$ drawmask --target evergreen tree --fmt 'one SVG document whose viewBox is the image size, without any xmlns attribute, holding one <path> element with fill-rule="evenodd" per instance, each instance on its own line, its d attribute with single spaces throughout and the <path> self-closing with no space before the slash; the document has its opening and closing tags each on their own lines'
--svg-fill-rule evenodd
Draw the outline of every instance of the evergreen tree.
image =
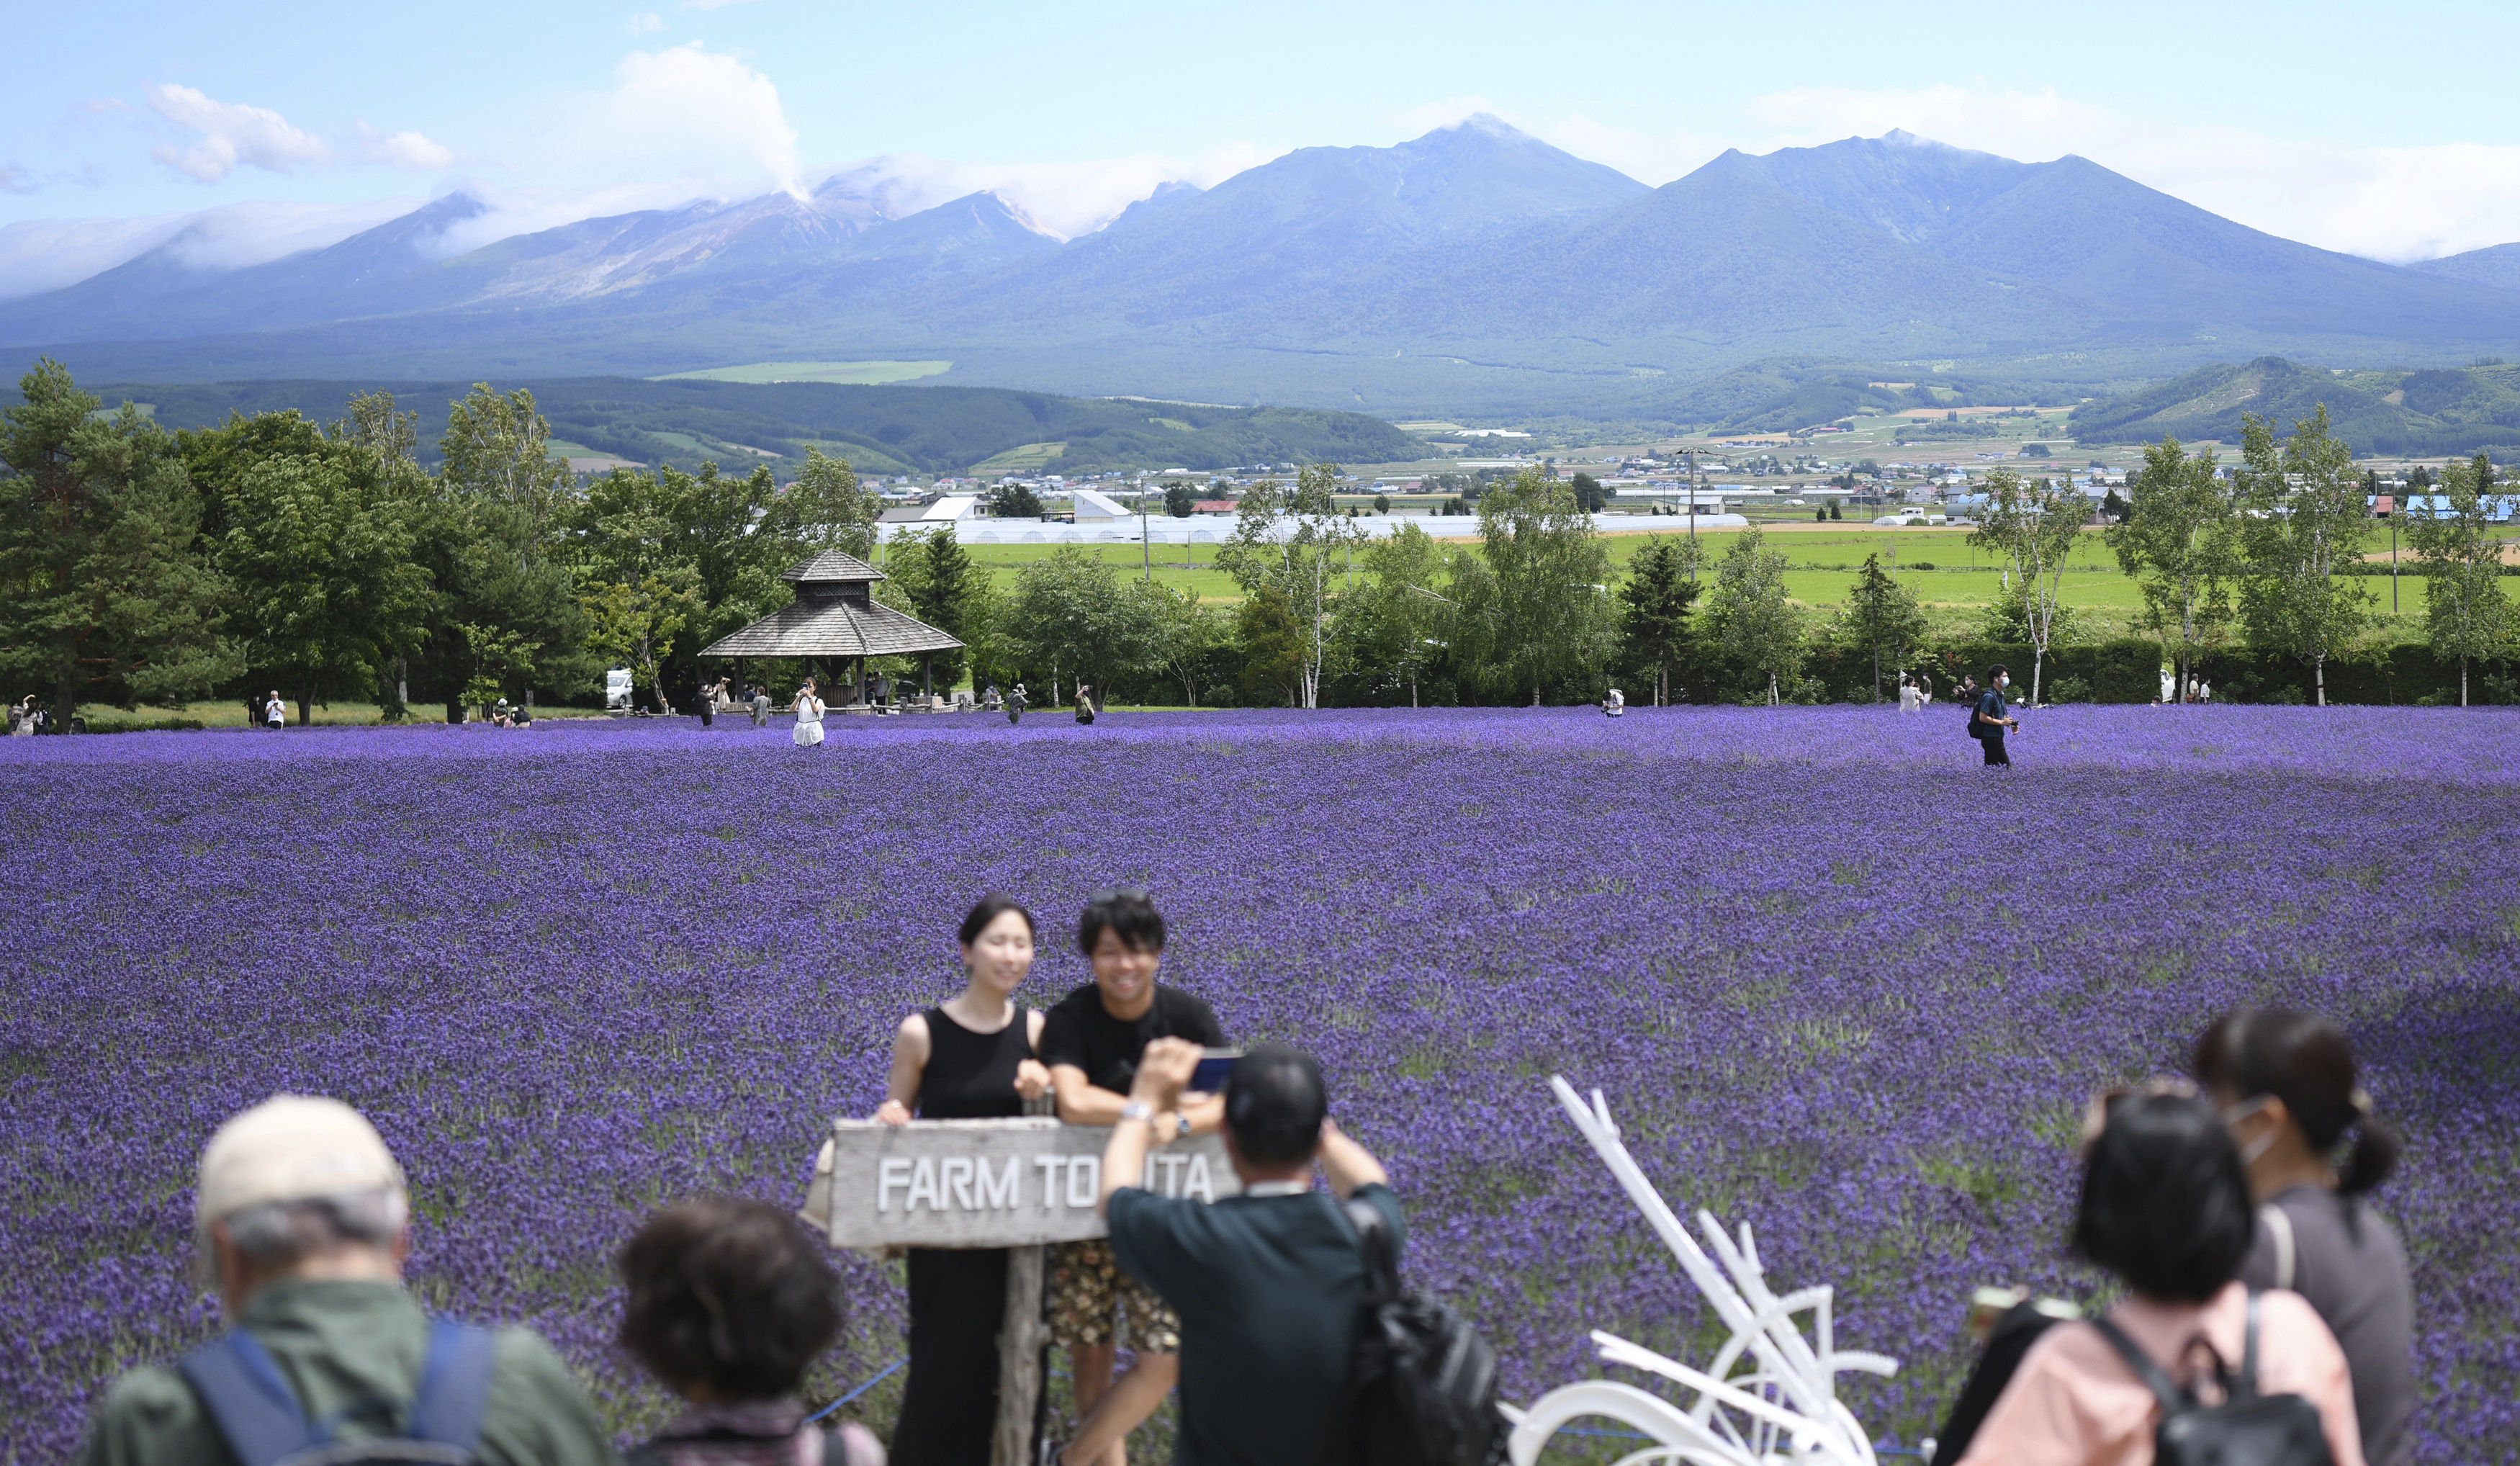
<svg viewBox="0 0 2520 1466">
<path fill-rule="evenodd" d="M 109 417 L 95 396 L 77 389 L 68 369 L 47 357 L 21 379 L 22 403 L 0 416 L 0 670 L 35 680 L 52 697 L 57 727 L 68 730 L 83 698 L 129 708 L 141 701 L 172 703 L 202 695 L 236 664 L 218 635 L 222 583 L 199 549 L 202 505 L 172 441 L 128 404 Z"/>
<path fill-rule="evenodd" d="M 1871 658 L 1872 701 L 1881 702 L 1882 659 L 1886 649 L 1894 667 L 1905 664 L 1909 649 L 1923 637 L 1926 621 L 1915 593 L 1882 569 L 1877 554 L 1870 554 L 1849 588 L 1845 614 L 1846 625 Z"/>
<path fill-rule="evenodd" d="M 919 619 L 967 643 L 966 651 L 938 655 L 932 664 L 946 688 L 959 684 L 974 635 L 973 595 L 985 573 L 975 567 L 968 550 L 960 544 L 951 526 L 939 526 L 922 534 L 906 534 L 894 540 L 888 550 L 886 568 L 908 602 L 910 613 Z"/>
<path fill-rule="evenodd" d="M 1669 540 L 1656 534 L 1637 553 L 1618 591 L 1620 660 L 1632 672 L 1649 678 L 1657 707 L 1674 702 L 1671 673 L 1688 659 L 1690 637 L 1689 615 L 1704 587 L 1688 576 L 1687 556 Z"/>
</svg>

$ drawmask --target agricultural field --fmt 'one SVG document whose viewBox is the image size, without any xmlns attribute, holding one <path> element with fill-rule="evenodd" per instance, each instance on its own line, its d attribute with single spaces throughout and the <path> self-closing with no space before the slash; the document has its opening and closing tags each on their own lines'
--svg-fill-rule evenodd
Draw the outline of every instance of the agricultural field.
<svg viewBox="0 0 2520 1466">
<path fill-rule="evenodd" d="M 1966 1296 L 1995 1281 L 2089 1300 L 2098 1281 L 2063 1250 L 2079 1104 L 2096 1086 L 2177 1067 L 2192 1033 L 2228 1004 L 2285 1000 L 2345 1021 L 2408 1158 L 2378 1203 L 2406 1233 L 2417 1286 L 2418 1461 L 2445 1464 L 2520 1455 L 2520 1264 L 2514 1259 L 2520 970 L 2520 711 L 2090 706 L 2029 713 L 2009 774 L 1985 771 L 1951 714 L 1854 709 L 1254 712 L 1059 718 L 839 719 L 820 752 L 736 721 L 163 733 L 0 743 L 8 963 L 0 979 L 0 1461 L 60 1459 L 113 1372 L 207 1338 L 217 1315 L 187 1274 L 191 1166 L 219 1118 L 279 1088 L 335 1093 L 374 1116 L 416 1186 L 415 1286 L 434 1307 L 543 1329 L 626 1438 L 655 1424 L 667 1402 L 616 1351 L 611 1255 L 649 1208 L 702 1188 L 796 1204 L 825 1120 L 874 1109 L 897 1019 L 953 991 L 951 924 L 978 893 L 1003 889 L 1034 904 L 1052 939 L 1024 996 L 1047 1004 L 1088 975 L 1055 936 L 1093 890 L 1146 884 L 1172 918 L 1166 979 L 1210 999 L 1235 1037 L 1286 1036 L 1321 1053 L 1341 1123 L 1388 1160 L 1411 1214 L 1411 1277 L 1468 1310 L 1499 1345 L 1511 1399 L 1593 1374 L 1593 1327 L 1702 1363 L 1713 1320 L 1549 1098 L 1550 1075 L 1604 1090 L 1641 1164 L 1674 1205 L 1751 1224 L 1778 1288 L 1834 1285 L 1838 1343 L 1903 1360 L 1896 1379 L 1847 1378 L 1846 1397 L 1878 1442 L 1911 1445 L 1932 1430 L 1963 1368 Z M 899 1264 L 849 1256 L 852 1326 L 810 1393 L 835 1399 L 902 1355 Z M 845 1407 L 884 1431 L 898 1400 L 896 1375 Z"/>
<path fill-rule="evenodd" d="M 1968 543 L 1967 528 L 1822 527 L 1805 521 L 1767 527 L 1768 545 L 1786 554 L 1794 566 L 1784 577 L 1792 601 L 1810 612 L 1832 610 L 1843 603 L 1850 580 L 1867 556 L 1876 554 L 1913 590 L 1936 622 L 1961 625 L 1993 604 L 2001 588 L 2000 569 Z M 2099 531 L 2089 532 L 2070 563 L 2063 584 L 2064 603 L 2081 618 L 2077 633 L 2089 639 L 2131 633 L 2142 607 L 2136 582 L 2120 572 Z M 1214 567 L 1216 545 L 1164 544 L 1160 520 L 1155 520 L 1151 576 L 1170 585 L 1191 587 L 1209 603 L 1234 604 L 1242 594 L 1231 577 Z M 2426 585 L 2410 561 L 2399 580 L 2398 611 L 2391 615 L 2389 580 L 2383 576 L 2366 581 L 2378 595 L 2385 635 L 2421 635 Z M 1004 578 L 1056 552 L 1053 545 L 971 545 L 971 559 Z M 1685 520 L 1640 518 L 1640 532 L 1602 535 L 1618 573 L 1653 533 L 1686 534 Z M 1140 573 L 1148 557 L 1138 544 L 1082 545 L 1085 552 L 1129 573 Z M 1472 517 L 1429 520 L 1427 531 L 1445 539 L 1458 535 L 1457 548 L 1475 553 L 1477 521 Z M 1724 553 L 1740 531 L 1701 531 L 1709 564 Z M 2373 538 L 2373 550 L 2386 554 L 2385 530 Z"/>
</svg>

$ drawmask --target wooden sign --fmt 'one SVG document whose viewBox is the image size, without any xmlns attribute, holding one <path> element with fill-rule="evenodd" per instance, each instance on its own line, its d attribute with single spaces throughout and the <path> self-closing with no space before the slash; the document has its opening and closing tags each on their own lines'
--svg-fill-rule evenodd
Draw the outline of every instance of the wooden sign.
<svg viewBox="0 0 2520 1466">
<path fill-rule="evenodd" d="M 1103 1237 L 1108 1231 L 1099 1210 L 1102 1158 L 1111 1127 L 1067 1125 L 1046 1116 L 975 1121 L 917 1121 L 901 1127 L 869 1121 L 837 1120 L 816 1169 L 804 1214 L 838 1247 L 1004 1248 Z M 1150 1151 L 1138 1184 L 1156 1194 L 1211 1202 L 1241 1190 L 1219 1137 L 1211 1134 L 1161 1145 Z"/>
</svg>

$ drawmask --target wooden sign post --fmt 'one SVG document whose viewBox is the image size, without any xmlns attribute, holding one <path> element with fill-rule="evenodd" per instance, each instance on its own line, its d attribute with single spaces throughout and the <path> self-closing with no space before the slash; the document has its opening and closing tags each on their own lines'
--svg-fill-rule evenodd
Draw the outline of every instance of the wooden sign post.
<svg viewBox="0 0 2520 1466">
<path fill-rule="evenodd" d="M 898 1126 L 868 1121 L 837 1120 L 818 1162 L 803 1215 L 840 1248 L 1009 1248 L 1007 1312 L 1000 1336 L 1000 1383 L 992 1466 L 1031 1466 L 1048 1331 L 1042 1320 L 1046 1244 L 1108 1236 L 1100 1211 L 1101 1164 L 1110 1127 L 1066 1125 L 1047 1116 L 998 1120 L 915 1122 Z M 1219 1137 L 1212 1134 L 1155 1147 L 1137 1182 L 1154 1194 L 1211 1202 L 1241 1190 Z"/>
</svg>

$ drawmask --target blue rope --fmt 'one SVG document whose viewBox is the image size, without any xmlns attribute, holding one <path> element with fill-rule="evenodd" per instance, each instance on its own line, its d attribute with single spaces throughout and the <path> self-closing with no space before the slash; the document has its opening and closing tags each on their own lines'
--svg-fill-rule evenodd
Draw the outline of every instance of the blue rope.
<svg viewBox="0 0 2520 1466">
<path fill-rule="evenodd" d="M 909 1360 L 905 1357 L 895 1361 L 881 1371 L 821 1410 L 808 1417 L 806 1424 L 814 1424 L 824 1419 L 864 1395 L 881 1382 L 906 1366 Z"/>
</svg>

